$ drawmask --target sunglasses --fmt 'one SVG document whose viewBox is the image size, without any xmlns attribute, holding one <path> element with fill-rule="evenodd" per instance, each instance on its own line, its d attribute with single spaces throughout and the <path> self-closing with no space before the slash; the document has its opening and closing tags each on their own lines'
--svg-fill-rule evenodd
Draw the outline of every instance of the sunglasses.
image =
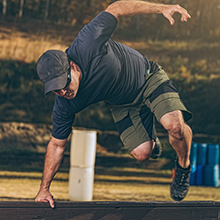
<svg viewBox="0 0 220 220">
<path fill-rule="evenodd" d="M 67 77 L 67 82 L 64 88 L 62 89 L 64 89 L 69 86 L 69 85 L 71 81 L 71 70 L 69 69 Z M 57 90 L 54 90 L 54 92 L 59 92 L 60 90 L 61 89 Z"/>
</svg>

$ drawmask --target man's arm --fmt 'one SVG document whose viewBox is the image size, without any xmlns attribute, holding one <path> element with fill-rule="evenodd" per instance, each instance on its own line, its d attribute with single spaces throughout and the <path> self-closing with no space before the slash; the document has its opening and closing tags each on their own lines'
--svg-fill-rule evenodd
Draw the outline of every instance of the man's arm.
<svg viewBox="0 0 220 220">
<path fill-rule="evenodd" d="M 172 26 L 174 23 L 173 15 L 176 11 L 177 12 L 181 14 L 181 21 L 187 21 L 187 19 L 191 17 L 185 9 L 178 5 L 167 5 L 163 4 L 153 3 L 142 1 L 117 1 L 110 5 L 109 5 L 106 11 L 110 13 L 116 17 L 118 20 L 120 17 L 127 16 L 131 16 L 139 14 L 145 14 L 154 13 L 163 14 L 169 21 Z"/>
<path fill-rule="evenodd" d="M 41 184 L 40 189 L 35 199 L 36 202 L 49 202 L 51 207 L 54 208 L 54 202 L 53 197 L 50 192 L 49 190 L 51 182 L 59 167 L 60 167 L 61 161 L 63 157 L 64 152 L 67 139 L 61 140 L 51 137 L 51 139 L 47 147 L 47 152 L 46 154 L 44 167 L 43 176 Z"/>
</svg>

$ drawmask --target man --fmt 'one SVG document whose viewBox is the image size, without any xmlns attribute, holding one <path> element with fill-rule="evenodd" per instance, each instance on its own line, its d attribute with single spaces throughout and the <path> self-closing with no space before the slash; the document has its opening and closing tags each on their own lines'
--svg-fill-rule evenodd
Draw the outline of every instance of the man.
<svg viewBox="0 0 220 220">
<path fill-rule="evenodd" d="M 184 122 L 191 118 L 191 114 L 185 107 L 179 98 L 177 90 L 162 68 L 158 64 L 151 62 L 136 51 L 126 46 L 116 42 L 110 39 L 117 25 L 119 18 L 124 16 L 140 14 L 159 13 L 163 14 L 169 21 L 172 26 L 174 22 L 172 15 L 176 12 L 181 13 L 181 20 L 186 21 L 190 16 L 185 9 L 177 5 L 172 5 L 158 4 L 140 1 L 117 1 L 111 5 L 81 30 L 71 46 L 64 52 L 56 50 L 50 50 L 46 52 L 39 58 L 37 66 L 37 71 L 40 78 L 45 85 L 45 94 L 52 91 L 56 94 L 55 99 L 55 104 L 53 110 L 53 127 L 52 136 L 47 148 L 42 182 L 37 196 L 35 201 L 40 202 L 49 202 L 51 207 L 54 207 L 54 201 L 49 189 L 52 180 L 60 165 L 63 155 L 67 139 L 71 131 L 75 114 L 91 104 L 101 101 L 105 101 L 112 111 L 113 117 L 121 139 L 131 155 L 140 161 L 150 158 L 155 145 L 156 136 L 154 128 L 154 117 L 158 120 L 168 132 L 169 137 L 169 141 L 177 154 L 175 177 L 171 185 L 170 193 L 173 199 L 179 201 L 185 197 L 188 191 L 189 185 L 190 162 L 189 157 L 192 135 L 191 128 Z"/>
</svg>

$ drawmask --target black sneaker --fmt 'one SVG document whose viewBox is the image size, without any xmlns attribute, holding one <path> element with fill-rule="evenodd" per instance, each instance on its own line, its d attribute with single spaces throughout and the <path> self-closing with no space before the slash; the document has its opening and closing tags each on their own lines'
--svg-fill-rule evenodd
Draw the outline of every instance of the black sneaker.
<svg viewBox="0 0 220 220">
<path fill-rule="evenodd" d="M 191 166 L 190 164 L 188 168 L 183 168 L 179 165 L 178 160 L 178 158 L 177 158 L 175 166 L 175 176 L 172 183 L 171 182 L 170 190 L 170 194 L 172 199 L 176 201 L 180 201 L 186 197 L 189 187 L 189 179 L 191 170 Z"/>
<path fill-rule="evenodd" d="M 152 152 L 151 157 L 151 158 L 156 159 L 161 156 L 162 152 L 162 146 L 160 141 L 158 137 L 157 137 L 155 142 L 155 146 Z"/>
</svg>

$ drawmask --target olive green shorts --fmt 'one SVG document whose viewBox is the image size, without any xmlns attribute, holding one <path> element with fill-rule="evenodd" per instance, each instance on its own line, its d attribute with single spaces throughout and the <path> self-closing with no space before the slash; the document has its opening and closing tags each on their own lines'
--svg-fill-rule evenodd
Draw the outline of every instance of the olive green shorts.
<svg viewBox="0 0 220 220">
<path fill-rule="evenodd" d="M 115 123 L 121 139 L 123 143 L 127 150 L 131 152 L 131 151 L 144 142 L 149 141 L 156 138 L 156 134 L 154 124 L 155 117 L 159 123 L 161 118 L 161 117 L 167 113 L 177 110 L 181 110 L 185 121 L 189 120 L 192 116 L 191 112 L 188 111 L 179 97 L 178 92 L 173 83 L 168 77 L 164 70 L 162 68 L 154 73 L 147 75 L 145 83 L 141 91 L 133 102 L 128 104 L 117 106 L 110 106 L 113 117 Z"/>
</svg>

